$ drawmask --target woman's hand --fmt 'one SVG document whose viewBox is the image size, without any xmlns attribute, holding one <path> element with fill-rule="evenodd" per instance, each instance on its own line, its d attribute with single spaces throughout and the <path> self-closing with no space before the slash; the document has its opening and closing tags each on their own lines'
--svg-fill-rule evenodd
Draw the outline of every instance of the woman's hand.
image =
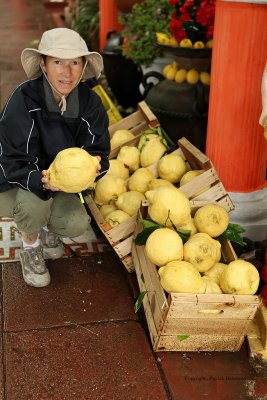
<svg viewBox="0 0 267 400">
<path fill-rule="evenodd" d="M 50 190 L 56 192 L 56 191 L 60 191 L 60 189 L 56 187 L 50 185 L 49 183 L 49 179 L 47 175 L 47 170 L 43 170 L 42 173 L 43 176 L 42 176 L 41 180 L 43 184 L 43 190 Z"/>
</svg>

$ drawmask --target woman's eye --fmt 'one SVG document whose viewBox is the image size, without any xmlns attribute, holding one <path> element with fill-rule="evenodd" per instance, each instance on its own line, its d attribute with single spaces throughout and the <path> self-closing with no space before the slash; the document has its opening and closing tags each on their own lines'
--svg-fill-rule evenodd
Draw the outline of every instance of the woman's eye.
<svg viewBox="0 0 267 400">
<path fill-rule="evenodd" d="M 59 65 L 60 63 L 61 65 L 61 61 L 57 60 L 55 60 L 55 64 Z"/>
</svg>

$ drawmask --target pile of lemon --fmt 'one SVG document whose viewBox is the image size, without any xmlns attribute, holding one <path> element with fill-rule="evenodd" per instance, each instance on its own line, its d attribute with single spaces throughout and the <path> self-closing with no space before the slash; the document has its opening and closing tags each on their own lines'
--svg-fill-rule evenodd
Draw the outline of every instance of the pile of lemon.
<svg viewBox="0 0 267 400">
<path fill-rule="evenodd" d="M 194 48 L 212 48 L 213 46 L 213 39 L 210 39 L 205 43 L 201 41 L 197 41 L 194 43 L 188 38 L 186 38 L 178 42 L 177 39 L 172 36 L 165 33 L 159 32 L 156 33 L 157 41 L 160 44 L 177 47 Z"/>
<path fill-rule="evenodd" d="M 188 82 L 190 84 L 195 84 L 199 82 L 199 81 L 205 85 L 209 85 L 210 83 L 210 75 L 209 73 L 205 71 L 199 72 L 195 69 L 193 69 L 187 70 L 183 68 L 179 69 L 178 65 L 175 61 L 173 63 L 166 65 L 163 69 L 162 73 L 166 79 L 180 83 Z"/>
</svg>

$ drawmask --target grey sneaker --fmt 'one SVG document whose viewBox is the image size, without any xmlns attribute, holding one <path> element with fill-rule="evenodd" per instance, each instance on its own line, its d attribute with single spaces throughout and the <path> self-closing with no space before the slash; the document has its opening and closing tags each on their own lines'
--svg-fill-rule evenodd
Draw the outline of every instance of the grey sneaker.
<svg viewBox="0 0 267 400">
<path fill-rule="evenodd" d="M 61 258 L 64 254 L 65 256 L 65 248 L 59 236 L 52 232 L 48 231 L 42 230 L 40 234 L 40 238 L 43 248 L 43 254 L 45 259 L 56 259 Z"/>
<path fill-rule="evenodd" d="M 36 287 L 42 287 L 47 286 L 50 282 L 50 275 L 48 270 L 46 267 L 43 255 L 42 247 L 40 245 L 36 248 L 25 247 L 20 253 L 20 260 L 21 262 L 23 279 L 28 285 Z"/>
</svg>

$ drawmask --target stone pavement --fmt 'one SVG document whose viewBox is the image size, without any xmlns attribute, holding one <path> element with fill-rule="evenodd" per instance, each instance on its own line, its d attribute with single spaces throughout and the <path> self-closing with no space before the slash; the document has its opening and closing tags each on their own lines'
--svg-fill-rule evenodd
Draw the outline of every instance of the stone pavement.
<svg viewBox="0 0 267 400">
<path fill-rule="evenodd" d="M 47 262 L 52 278 L 52 284 L 42 289 L 32 288 L 23 283 L 19 263 L 1 264 L 1 339 L 0 354 L 2 368 L 0 374 L 0 400 L 166 400 L 224 400 L 267 399 L 267 378 L 257 374 L 249 363 L 246 342 L 237 353 L 170 353 L 166 352 L 156 353 L 152 351 L 143 313 L 134 314 L 134 303 L 139 293 L 134 273 L 129 275 L 113 250 L 105 253 L 96 253 L 89 257 L 76 257 Z M 52 27 L 41 0 L 0 0 L 0 96 L 2 108 L 10 93 L 19 82 L 26 79 L 21 69 L 19 57 L 22 49 L 28 46 L 29 41 L 39 38 L 42 31 Z"/>
</svg>

